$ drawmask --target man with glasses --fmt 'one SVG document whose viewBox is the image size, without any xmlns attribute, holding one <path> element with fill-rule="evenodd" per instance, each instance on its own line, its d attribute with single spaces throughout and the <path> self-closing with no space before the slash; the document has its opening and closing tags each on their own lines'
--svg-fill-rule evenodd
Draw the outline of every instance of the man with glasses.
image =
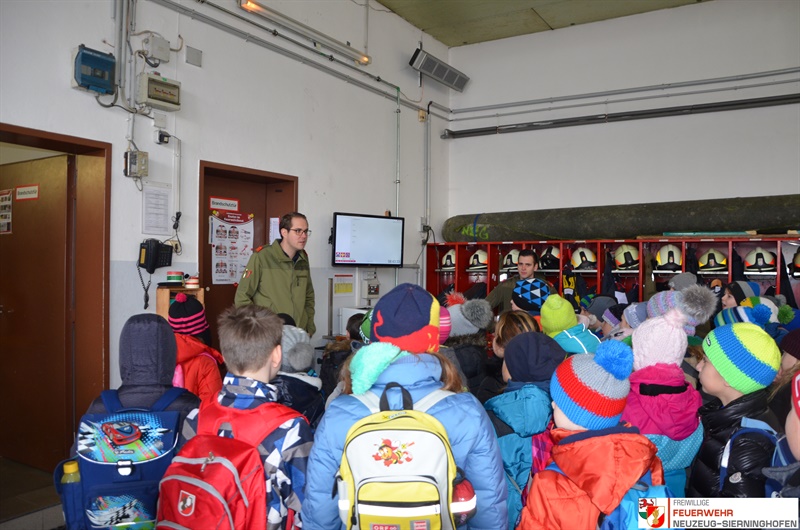
<svg viewBox="0 0 800 530">
<path fill-rule="evenodd" d="M 252 304 L 267 308 L 278 314 L 282 313 L 291 316 L 298 327 L 305 329 L 312 336 L 316 330 L 314 321 L 315 309 L 315 300 L 308 257 L 304 249 L 311 232 L 305 215 L 297 212 L 291 212 L 281 217 L 279 227 L 281 238 L 276 240 L 270 245 L 257 248 L 250 258 L 239 282 L 234 301 L 236 306 Z"/>
</svg>

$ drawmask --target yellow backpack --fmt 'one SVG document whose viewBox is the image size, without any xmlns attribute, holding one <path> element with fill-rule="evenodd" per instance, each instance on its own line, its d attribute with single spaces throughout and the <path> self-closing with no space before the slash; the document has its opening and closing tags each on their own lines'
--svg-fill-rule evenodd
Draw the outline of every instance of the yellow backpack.
<svg viewBox="0 0 800 530">
<path fill-rule="evenodd" d="M 377 528 L 396 530 L 452 530 L 456 528 L 450 506 L 457 469 L 446 431 L 440 422 L 426 412 L 432 405 L 454 393 L 439 389 L 429 394 L 414 404 L 408 391 L 397 383 L 389 383 L 380 397 L 371 392 L 354 396 L 367 406 L 373 413 L 355 423 L 348 431 L 337 479 L 340 517 L 348 530 L 370 530 Z M 403 410 L 389 410 L 387 391 L 399 387 L 403 397 Z"/>
</svg>

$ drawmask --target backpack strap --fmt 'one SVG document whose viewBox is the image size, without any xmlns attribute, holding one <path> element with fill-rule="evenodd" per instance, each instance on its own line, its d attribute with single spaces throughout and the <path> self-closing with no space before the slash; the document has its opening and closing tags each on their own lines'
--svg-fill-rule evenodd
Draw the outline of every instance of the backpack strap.
<svg viewBox="0 0 800 530">
<path fill-rule="evenodd" d="M 368 391 L 363 394 L 359 395 L 353 394 L 353 397 L 357 399 L 369 409 L 370 413 L 376 413 L 380 411 L 380 400 L 379 396 L 371 391 Z"/>
<path fill-rule="evenodd" d="M 257 446 L 271 433 L 281 425 L 291 419 L 302 416 L 299 412 L 275 402 L 268 402 L 251 409 L 238 409 L 221 405 L 216 399 L 202 401 L 198 415 L 197 435 L 210 435 L 217 436 L 220 430 L 230 430 L 233 438 L 244 441 L 250 445 Z"/>
<path fill-rule="evenodd" d="M 722 490 L 726 479 L 728 475 L 728 465 L 734 440 L 740 436 L 746 434 L 758 434 L 767 437 L 776 446 L 778 440 L 776 431 L 765 422 L 747 417 L 743 417 L 741 421 L 741 428 L 734 432 L 725 445 L 720 464 L 719 481 L 719 490 Z"/>
<path fill-rule="evenodd" d="M 415 403 L 412 402 L 410 406 L 407 406 L 406 395 L 410 401 L 411 397 L 407 390 L 397 383 L 392 382 L 387 384 L 386 388 L 380 397 L 372 391 L 368 391 L 360 395 L 352 395 L 360 401 L 373 413 L 385 410 L 389 410 L 388 401 L 386 397 L 386 390 L 396 387 L 401 388 L 404 396 L 403 408 L 406 410 L 415 410 L 425 412 L 431 407 L 443 399 L 455 393 L 438 388 L 425 396 Z"/>
<path fill-rule="evenodd" d="M 389 405 L 387 392 L 393 388 L 398 388 L 401 390 L 402 398 L 402 410 L 413 410 L 414 408 L 413 400 L 408 390 L 398 383 L 394 382 L 390 382 L 385 387 L 383 392 L 380 397 L 380 411 L 387 411 L 391 410 Z"/>
<path fill-rule="evenodd" d="M 117 389 L 106 390 L 101 393 L 101 399 L 108 413 L 115 413 L 128 410 L 140 410 L 158 412 L 165 410 L 171 403 L 186 391 L 184 388 L 173 387 L 166 391 L 150 408 L 142 407 L 123 407 L 119 398 Z"/>
<path fill-rule="evenodd" d="M 115 389 L 109 389 L 101 392 L 101 398 L 105 408 L 107 412 L 111 413 L 115 413 L 123 408 L 118 396 L 118 391 Z"/>
<path fill-rule="evenodd" d="M 444 390 L 440 388 L 428 394 L 415 403 L 413 405 L 414 410 L 425 412 L 431 407 L 443 399 L 455 394 L 453 392 Z"/>
<path fill-rule="evenodd" d="M 159 398 L 149 409 L 156 412 L 165 410 L 170 405 L 180 396 L 185 392 L 186 392 L 186 388 L 176 387 L 172 387 Z"/>
</svg>

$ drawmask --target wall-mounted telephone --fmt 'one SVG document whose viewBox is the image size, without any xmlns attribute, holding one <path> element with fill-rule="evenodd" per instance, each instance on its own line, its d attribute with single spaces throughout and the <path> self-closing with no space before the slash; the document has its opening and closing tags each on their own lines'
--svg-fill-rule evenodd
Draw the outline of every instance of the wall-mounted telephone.
<svg viewBox="0 0 800 530">
<path fill-rule="evenodd" d="M 173 246 L 162 243 L 156 239 L 147 239 L 141 243 L 138 263 L 138 267 L 145 268 L 148 273 L 152 274 L 156 268 L 171 266 L 172 262 Z"/>
</svg>

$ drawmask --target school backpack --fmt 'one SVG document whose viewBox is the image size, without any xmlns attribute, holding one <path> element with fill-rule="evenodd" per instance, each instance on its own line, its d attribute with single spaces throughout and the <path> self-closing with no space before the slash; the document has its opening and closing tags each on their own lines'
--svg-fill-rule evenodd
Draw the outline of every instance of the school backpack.
<svg viewBox="0 0 800 530">
<path fill-rule="evenodd" d="M 367 406 L 372 413 L 354 424 L 347 433 L 341 464 L 336 476 L 340 517 L 348 530 L 371 530 L 375 528 L 423 528 L 427 530 L 455 530 L 456 526 L 451 508 L 454 484 L 458 473 L 446 431 L 440 422 L 425 412 L 432 406 L 453 393 L 440 389 L 432 392 L 414 404 L 409 392 L 399 384 L 388 383 L 380 398 L 372 392 L 353 396 Z M 403 400 L 403 410 L 390 410 L 386 393 L 393 388 L 400 388 Z"/>
<path fill-rule="evenodd" d="M 173 460 L 160 483 L 157 529 L 196 529 L 200 528 L 261 530 L 266 528 L 267 512 L 266 479 L 258 447 L 267 436 L 287 420 L 300 416 L 298 412 L 277 403 L 271 402 L 246 410 L 222 406 L 215 399 L 202 402 L 198 415 L 197 435 L 188 441 Z M 221 428 L 232 433 L 232 438 L 217 435 Z"/>
<path fill-rule="evenodd" d="M 648 510 L 649 499 L 675 497 L 666 485 L 653 485 L 650 471 L 647 471 L 626 493 L 621 500 L 620 504 L 608 515 L 601 513 L 596 527 L 600 530 L 634 530 L 640 528 L 640 521 L 644 525 L 646 520 L 651 527 L 659 527 L 663 522 L 659 522 L 665 515 L 664 508 L 653 505 L 654 509 Z M 563 471 L 553 462 L 545 468 L 564 475 Z"/>
<path fill-rule="evenodd" d="M 758 434 L 767 438 L 775 447 L 775 454 L 773 452 L 772 465 L 787 465 L 781 462 L 778 452 L 778 436 L 775 430 L 765 422 L 751 418 L 743 417 L 740 423 L 741 427 L 733 433 L 730 439 L 726 442 L 720 463 L 719 482 L 719 489 L 721 492 L 728 476 L 728 464 L 733 443 L 735 439 L 744 434 Z M 774 493 L 780 491 L 782 487 L 780 483 L 774 479 L 768 478 L 765 483 L 765 497 L 772 497 Z"/>
<path fill-rule="evenodd" d="M 166 392 L 148 409 L 123 407 L 116 390 L 107 390 L 101 393 L 101 399 L 106 409 L 104 413 L 85 414 L 81 419 L 76 439 L 76 455 L 80 476 L 77 487 L 64 488 L 60 483 L 64 465 L 56 467 L 55 480 L 57 489 L 62 496 L 65 518 L 69 529 L 114 528 L 151 528 L 155 524 L 158 495 L 158 484 L 172 460 L 179 434 L 181 412 L 164 410 L 186 390 L 181 388 L 172 388 Z"/>
</svg>

